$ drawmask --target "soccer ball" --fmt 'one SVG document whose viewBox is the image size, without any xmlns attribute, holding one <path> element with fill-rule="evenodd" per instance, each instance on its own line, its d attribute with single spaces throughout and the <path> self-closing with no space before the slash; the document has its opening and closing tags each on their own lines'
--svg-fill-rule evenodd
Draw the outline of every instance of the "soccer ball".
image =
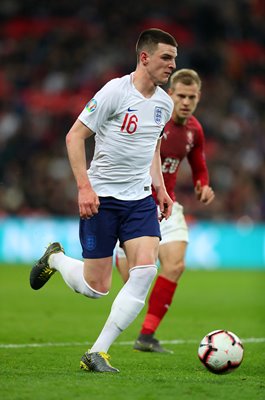
<svg viewBox="0 0 265 400">
<path fill-rule="evenodd" d="M 198 350 L 198 356 L 203 365 L 210 371 L 216 374 L 222 374 L 229 373 L 238 368 L 242 361 L 244 351 L 242 343 L 240 339 L 233 333 L 229 331 L 223 330 L 216 330 L 209 333 L 204 337 L 200 343 Z"/>
</svg>

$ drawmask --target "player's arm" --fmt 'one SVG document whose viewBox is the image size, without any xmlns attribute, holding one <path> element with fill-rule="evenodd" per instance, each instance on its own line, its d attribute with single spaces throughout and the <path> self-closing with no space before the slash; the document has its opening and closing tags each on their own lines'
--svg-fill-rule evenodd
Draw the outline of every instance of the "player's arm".
<svg viewBox="0 0 265 400">
<path fill-rule="evenodd" d="M 86 154 L 85 147 L 85 140 L 93 134 L 91 130 L 78 119 L 77 119 L 66 136 L 66 145 L 70 164 L 77 184 L 78 190 L 78 201 L 80 217 L 83 218 L 89 218 L 98 212 L 99 202 L 98 196 L 97 196 L 92 187 L 87 174 Z"/>
<path fill-rule="evenodd" d="M 171 215 L 173 202 L 172 201 L 166 190 L 162 173 L 161 166 L 160 148 L 161 144 L 161 140 L 158 140 L 157 144 L 153 158 L 150 171 L 152 179 L 152 183 L 157 195 L 157 201 L 158 201 L 161 213 L 161 217 L 167 219 Z"/>
<path fill-rule="evenodd" d="M 209 185 L 209 175 L 205 157 L 204 148 L 204 136 L 202 131 L 200 134 L 196 144 L 191 150 L 187 157 L 191 167 L 194 186 L 195 195 L 199 201 L 205 204 L 210 204 L 213 200 L 215 196 L 213 189 Z"/>
</svg>

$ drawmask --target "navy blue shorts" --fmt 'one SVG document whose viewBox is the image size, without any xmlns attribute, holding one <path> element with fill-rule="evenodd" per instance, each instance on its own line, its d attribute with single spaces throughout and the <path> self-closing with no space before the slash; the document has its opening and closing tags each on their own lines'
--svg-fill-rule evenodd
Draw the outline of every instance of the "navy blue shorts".
<svg viewBox="0 0 265 400">
<path fill-rule="evenodd" d="M 150 196 L 140 200 L 126 201 L 116 199 L 112 197 L 99 197 L 100 205 L 98 214 L 89 219 L 80 219 L 79 232 L 83 258 L 102 258 L 112 256 L 117 240 L 122 244 L 126 241 L 135 238 L 145 236 L 161 237 L 156 204 L 151 194 Z"/>
</svg>

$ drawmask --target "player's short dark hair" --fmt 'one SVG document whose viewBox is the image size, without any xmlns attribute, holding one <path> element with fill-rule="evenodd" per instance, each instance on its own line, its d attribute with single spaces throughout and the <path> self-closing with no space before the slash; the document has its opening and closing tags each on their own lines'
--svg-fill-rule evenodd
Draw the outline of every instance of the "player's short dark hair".
<svg viewBox="0 0 265 400">
<path fill-rule="evenodd" d="M 194 83 L 198 85 L 199 91 L 201 88 L 202 83 L 198 74 L 195 70 L 191 69 L 181 69 L 176 71 L 171 75 L 169 82 L 169 86 L 172 90 L 173 89 L 176 83 L 180 82 L 185 85 L 190 85 L 194 84 Z"/>
<path fill-rule="evenodd" d="M 167 44 L 173 46 L 177 48 L 178 45 L 174 37 L 170 34 L 160 29 L 155 28 L 151 28 L 144 31 L 140 34 L 136 44 L 136 48 L 137 60 L 138 62 L 141 51 L 145 49 L 151 52 L 155 51 L 159 43 Z"/>
</svg>

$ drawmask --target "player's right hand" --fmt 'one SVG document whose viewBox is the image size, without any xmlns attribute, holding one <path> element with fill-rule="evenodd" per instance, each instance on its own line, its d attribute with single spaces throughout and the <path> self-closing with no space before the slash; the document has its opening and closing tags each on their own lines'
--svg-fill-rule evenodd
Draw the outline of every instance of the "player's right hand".
<svg viewBox="0 0 265 400">
<path fill-rule="evenodd" d="M 92 217 L 96 214 L 98 213 L 98 209 L 100 204 L 99 199 L 97 195 L 94 191 L 94 190 L 88 187 L 79 188 L 78 197 L 79 213 L 81 218 L 86 219 L 88 219 Z"/>
</svg>

